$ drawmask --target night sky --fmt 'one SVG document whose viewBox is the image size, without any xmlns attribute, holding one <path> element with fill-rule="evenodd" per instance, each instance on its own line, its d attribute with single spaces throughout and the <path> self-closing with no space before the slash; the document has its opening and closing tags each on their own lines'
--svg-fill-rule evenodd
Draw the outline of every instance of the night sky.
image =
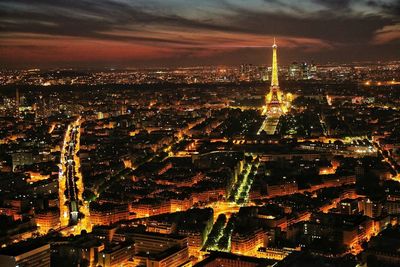
<svg viewBox="0 0 400 267">
<path fill-rule="evenodd" d="M 273 37 L 277 37 L 280 63 L 289 63 L 294 60 L 305 61 L 313 60 L 318 63 L 400 59 L 400 1 L 394 0 L 198 0 L 0 0 L 0 67 L 12 68 L 29 67 L 133 67 L 211 65 L 228 65 L 246 63 L 260 64 L 269 62 Z"/>
</svg>

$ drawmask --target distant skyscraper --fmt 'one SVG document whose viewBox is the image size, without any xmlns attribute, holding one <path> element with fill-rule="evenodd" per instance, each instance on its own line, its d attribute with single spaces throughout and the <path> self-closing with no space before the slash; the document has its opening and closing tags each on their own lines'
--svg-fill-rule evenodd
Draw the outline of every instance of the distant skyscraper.
<svg viewBox="0 0 400 267">
<path fill-rule="evenodd" d="M 303 80 L 307 80 L 309 77 L 309 64 L 308 66 L 307 62 L 303 62 L 301 66 L 302 78 Z"/>
<path fill-rule="evenodd" d="M 317 66 L 313 63 L 315 62 L 311 62 L 309 73 L 309 79 L 315 79 L 317 76 Z"/>
<path fill-rule="evenodd" d="M 289 79 L 296 80 L 305 80 L 312 79 L 316 78 L 317 68 L 313 63 L 309 64 L 305 62 L 300 63 L 294 62 L 290 65 L 288 74 L 289 78 Z"/>
<path fill-rule="evenodd" d="M 289 79 L 296 80 L 300 79 L 301 74 L 299 64 L 296 62 L 294 62 L 290 65 L 289 70 Z"/>
</svg>

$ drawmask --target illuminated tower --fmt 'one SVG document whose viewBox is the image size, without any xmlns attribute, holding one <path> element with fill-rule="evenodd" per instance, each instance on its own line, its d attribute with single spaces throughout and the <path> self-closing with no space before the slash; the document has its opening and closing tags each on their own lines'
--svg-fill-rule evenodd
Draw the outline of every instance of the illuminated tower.
<svg viewBox="0 0 400 267">
<path fill-rule="evenodd" d="M 272 48 L 273 48 L 272 63 L 272 70 L 271 81 L 270 92 L 267 94 L 266 99 L 266 104 L 264 109 L 263 114 L 266 114 L 270 116 L 274 116 L 278 117 L 284 113 L 286 109 L 283 103 L 281 98 L 281 94 L 279 86 L 278 75 L 277 52 L 277 46 L 274 37 L 274 42 Z"/>
<path fill-rule="evenodd" d="M 273 49 L 272 66 L 272 74 L 271 83 L 271 87 L 279 87 L 278 74 L 277 56 L 277 46 L 274 37 L 274 43 L 272 47 Z"/>
</svg>

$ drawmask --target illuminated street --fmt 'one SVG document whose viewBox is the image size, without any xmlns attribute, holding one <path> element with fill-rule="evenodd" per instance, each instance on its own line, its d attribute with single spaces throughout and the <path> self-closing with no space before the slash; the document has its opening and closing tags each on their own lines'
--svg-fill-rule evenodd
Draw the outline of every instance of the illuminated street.
<svg viewBox="0 0 400 267">
<path fill-rule="evenodd" d="M 396 0 L 351 1 L 347 0 L 231 0 L 215 1 L 109 0 L 55 1 L 1 0 L 0 91 L 0 267 L 369 267 L 399 267 L 400 261 L 400 2 Z"/>
<path fill-rule="evenodd" d="M 72 232 L 78 235 L 82 229 L 90 232 L 91 228 L 88 203 L 83 200 L 82 194 L 84 190 L 83 181 L 80 171 L 80 161 L 77 153 L 80 147 L 80 117 L 77 120 L 71 123 L 68 127 L 65 137 L 61 160 L 62 170 L 59 181 L 60 213 L 61 218 L 60 219 L 62 228 L 73 225 Z M 66 232 L 71 234 L 71 230 L 69 227 Z"/>
</svg>

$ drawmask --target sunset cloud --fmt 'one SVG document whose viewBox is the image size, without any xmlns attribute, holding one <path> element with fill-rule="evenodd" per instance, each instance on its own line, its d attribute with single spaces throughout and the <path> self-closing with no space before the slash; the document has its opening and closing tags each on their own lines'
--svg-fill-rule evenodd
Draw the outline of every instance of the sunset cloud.
<svg viewBox="0 0 400 267">
<path fill-rule="evenodd" d="M 399 41 L 400 6 L 397 1 L 318 0 L 293 1 L 287 0 L 260 0 L 244 1 L 240 0 L 200 1 L 175 0 L 171 1 L 151 0 L 130 1 L 126 0 L 82 0 L 78 1 L 58 0 L 2 0 L 0 4 L 0 63 L 6 67 L 25 65 L 35 65 L 42 66 L 62 64 L 74 65 L 101 64 L 99 65 L 113 64 L 123 66 L 139 65 L 148 60 L 146 64 L 159 65 L 170 64 L 174 58 L 174 64 L 213 64 L 217 61 L 226 64 L 239 64 L 246 57 L 250 60 L 260 58 L 260 53 L 265 53 L 275 35 L 278 39 L 280 48 L 285 50 L 286 60 L 308 58 L 312 57 L 320 61 L 347 60 L 353 56 L 352 49 L 357 49 L 357 60 L 376 58 L 392 58 L 396 55 L 393 44 Z M 371 45 L 387 47 L 381 54 L 371 54 Z"/>
</svg>

